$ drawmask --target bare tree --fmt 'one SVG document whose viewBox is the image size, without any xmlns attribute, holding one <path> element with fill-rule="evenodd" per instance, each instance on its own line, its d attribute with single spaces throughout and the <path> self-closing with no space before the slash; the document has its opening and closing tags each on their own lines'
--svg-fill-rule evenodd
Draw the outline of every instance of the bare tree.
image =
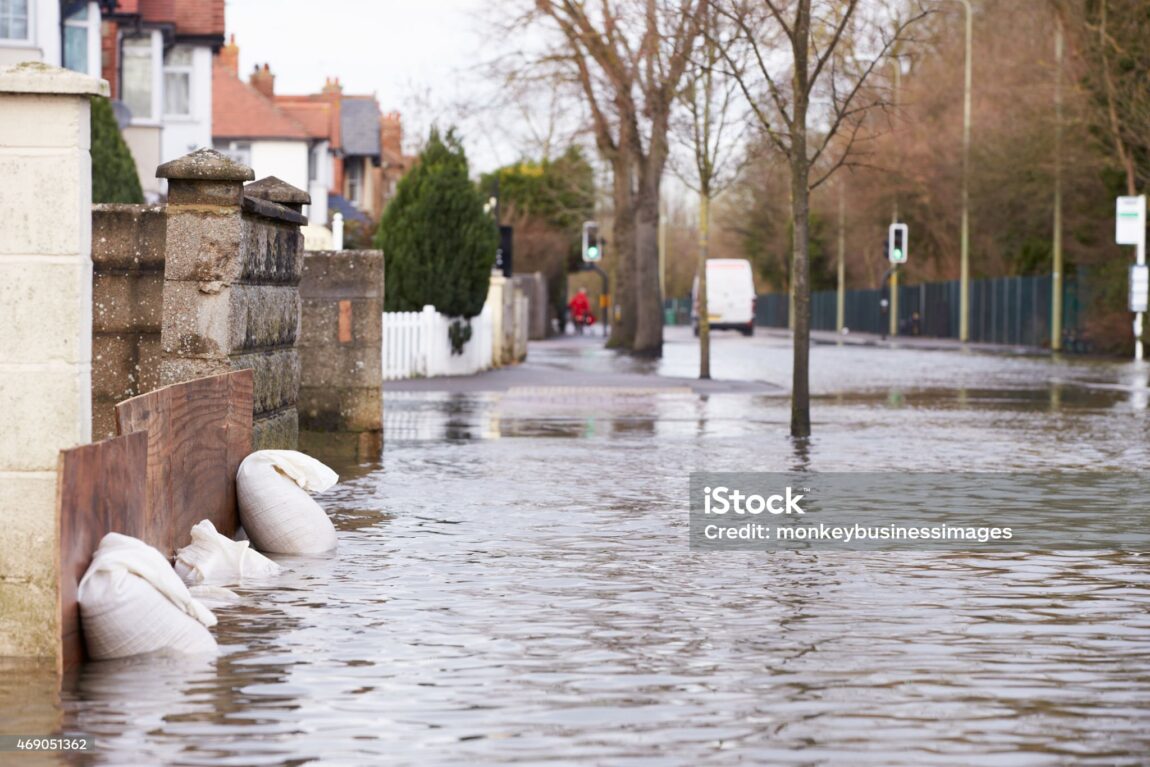
<svg viewBox="0 0 1150 767">
<path fill-rule="evenodd" d="M 1135 195 L 1150 179 L 1150 90 L 1146 85 L 1150 72 L 1150 54 L 1146 46 L 1146 37 L 1150 32 L 1150 20 L 1144 0 L 1098 0 L 1069 5 L 1081 18 L 1077 19 L 1082 45 L 1092 66 L 1086 85 L 1095 93 L 1098 107 L 1094 122 L 1112 145 L 1113 156 L 1125 176 L 1126 195 Z"/>
<path fill-rule="evenodd" d="M 609 345 L 647 355 L 661 355 L 663 319 L 658 270 L 659 191 L 669 152 L 668 133 L 673 103 L 699 32 L 699 20 L 706 0 L 604 0 L 596 6 L 577 0 L 536 0 L 533 21 L 546 21 L 560 34 L 565 46 L 543 57 L 542 65 L 553 67 L 566 81 L 576 85 L 589 111 L 597 149 L 613 170 L 614 246 L 621 268 L 616 272 L 617 294 L 623 314 L 613 325 Z"/>
<path fill-rule="evenodd" d="M 746 46 L 750 54 L 747 67 L 725 52 L 724 57 L 767 140 L 789 161 L 793 231 L 791 298 L 794 313 L 791 436 L 805 437 L 810 435 L 809 350 L 810 340 L 809 193 L 852 159 L 858 143 L 867 137 L 868 114 L 886 103 L 881 93 L 867 87 L 868 80 L 910 26 L 928 13 L 920 7 L 904 19 L 890 18 L 879 8 L 860 13 L 859 0 L 713 0 L 723 17 L 736 29 L 737 44 Z M 787 52 L 780 56 L 776 44 Z"/>
<path fill-rule="evenodd" d="M 706 264 L 709 257 L 712 202 L 735 178 L 746 157 L 741 139 L 746 121 L 739 108 L 739 85 L 724 66 L 724 58 L 739 59 L 728 31 L 721 23 L 722 17 L 709 2 L 704 12 L 702 39 L 688 67 L 680 99 L 686 118 L 678 131 L 680 138 L 691 158 L 689 171 L 677 173 L 682 181 L 698 194 L 699 204 L 697 283 L 695 313 L 700 352 L 699 379 L 710 379 L 710 332 Z"/>
</svg>

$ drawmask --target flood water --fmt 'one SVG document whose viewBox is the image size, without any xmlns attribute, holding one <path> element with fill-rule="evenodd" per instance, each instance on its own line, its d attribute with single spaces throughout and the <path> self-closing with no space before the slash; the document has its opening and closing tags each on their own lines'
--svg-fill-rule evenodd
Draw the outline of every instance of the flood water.
<svg viewBox="0 0 1150 767">
<path fill-rule="evenodd" d="M 1131 470 L 1148 465 L 1146 373 L 1129 363 L 836 346 L 815 349 L 814 438 L 798 445 L 788 437 L 789 401 L 782 392 L 696 394 L 685 388 L 626 392 L 564 387 L 565 371 L 619 369 L 690 376 L 694 346 L 679 333 L 661 363 L 632 364 L 583 341 L 534 346 L 523 386 L 501 391 L 392 391 L 386 397 L 385 455 L 381 466 L 340 467 L 347 480 L 322 498 L 341 532 L 336 555 L 312 559 L 279 558 L 289 570 L 271 586 L 241 589 L 243 604 L 217 610 L 221 657 L 201 662 L 154 659 L 89 665 L 57 693 L 54 677 L 18 666 L 0 676 L 5 731 L 86 733 L 99 744 L 93 754 L 46 758 L 45 763 L 118 765 L 445 764 L 759 765 L 1144 765 L 1150 763 L 1150 555 L 1114 552 L 946 553 L 691 553 L 687 548 L 687 486 L 690 471 L 1034 471 L 1046 469 Z M 786 385 L 790 352 L 781 340 L 731 336 L 717 338 L 715 374 Z"/>
</svg>

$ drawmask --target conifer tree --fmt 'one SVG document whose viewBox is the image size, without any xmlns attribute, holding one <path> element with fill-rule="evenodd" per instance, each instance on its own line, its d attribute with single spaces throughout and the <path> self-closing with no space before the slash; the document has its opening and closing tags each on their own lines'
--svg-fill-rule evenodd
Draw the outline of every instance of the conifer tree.
<svg viewBox="0 0 1150 767">
<path fill-rule="evenodd" d="M 398 184 L 396 194 L 382 216 L 375 242 L 386 254 L 386 311 L 418 311 L 431 304 L 443 315 L 466 319 L 482 312 L 498 245 L 498 231 L 494 220 L 483 208 L 483 199 L 468 175 L 468 164 L 463 148 L 452 130 L 441 136 L 438 130 L 433 129 L 416 165 Z"/>
<path fill-rule="evenodd" d="M 121 134 L 109 99 L 97 96 L 91 99 L 90 120 L 91 132 L 92 188 L 92 203 L 143 203 L 144 199 L 135 162 Z"/>
</svg>

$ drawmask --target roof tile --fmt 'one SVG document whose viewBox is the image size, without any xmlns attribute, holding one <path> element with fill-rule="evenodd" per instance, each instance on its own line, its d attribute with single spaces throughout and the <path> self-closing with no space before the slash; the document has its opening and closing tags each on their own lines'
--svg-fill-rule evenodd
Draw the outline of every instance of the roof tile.
<svg viewBox="0 0 1150 767">
<path fill-rule="evenodd" d="M 282 139 L 306 140 L 310 135 L 303 125 L 280 109 L 270 100 L 250 86 L 239 80 L 217 57 L 213 62 L 212 135 L 219 138 Z"/>
</svg>

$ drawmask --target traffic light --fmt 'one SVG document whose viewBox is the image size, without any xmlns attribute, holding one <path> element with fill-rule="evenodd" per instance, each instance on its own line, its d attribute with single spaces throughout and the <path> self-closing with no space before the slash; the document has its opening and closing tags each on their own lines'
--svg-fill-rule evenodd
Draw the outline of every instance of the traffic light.
<svg viewBox="0 0 1150 767">
<path fill-rule="evenodd" d="M 499 271 L 506 277 L 512 277 L 513 251 L 513 227 L 506 225 L 499 226 L 500 238 L 500 244 L 497 254 L 495 269 Z"/>
<path fill-rule="evenodd" d="M 908 225 L 900 223 L 892 223 L 889 228 L 888 237 L 888 255 L 889 261 L 893 264 L 902 264 L 907 262 L 908 256 Z"/>
<path fill-rule="evenodd" d="M 602 256 L 602 251 L 598 225 L 596 221 L 588 221 L 583 224 L 582 237 L 582 257 L 585 262 L 598 262 Z"/>
</svg>

